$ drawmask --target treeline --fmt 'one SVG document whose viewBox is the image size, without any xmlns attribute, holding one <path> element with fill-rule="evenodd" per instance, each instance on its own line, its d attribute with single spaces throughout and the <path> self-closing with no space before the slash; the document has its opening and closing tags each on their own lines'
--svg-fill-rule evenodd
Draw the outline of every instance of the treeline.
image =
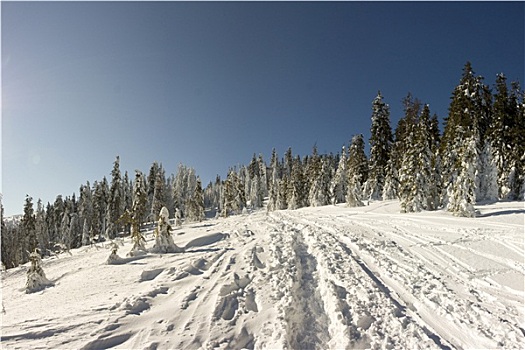
<svg viewBox="0 0 525 350">
<path fill-rule="evenodd" d="M 525 190 L 525 113 L 524 94 L 517 81 L 508 85 L 504 74 L 497 74 L 494 92 L 485 84 L 482 76 L 475 75 L 468 61 L 459 83 L 453 91 L 443 134 L 441 135 L 437 116 L 430 111 L 430 107 L 409 94 L 403 100 L 404 114 L 393 132 L 390 123 L 390 111 L 380 92 L 372 102 L 370 157 L 366 156 L 363 135 L 354 136 L 347 151 L 344 146 L 339 154 L 319 155 L 315 146 L 311 155 L 304 157 L 294 156 L 290 148 L 280 160 L 274 149 L 268 168 L 260 157 L 254 157 L 249 165 L 230 170 L 226 181 L 217 180 L 205 189 L 206 202 L 221 209 L 222 216 L 241 211 L 245 207 L 262 207 L 262 198 L 268 197 L 267 210 L 276 210 L 344 203 L 350 206 L 362 206 L 365 201 L 399 199 L 402 212 L 414 212 L 444 208 L 455 215 L 470 217 L 475 216 L 474 204 L 479 201 L 510 200 L 523 199 Z"/>
<path fill-rule="evenodd" d="M 481 201 L 524 199 L 525 188 L 525 114 L 524 93 L 517 82 L 508 83 L 504 74 L 498 74 L 493 91 L 484 82 L 484 78 L 475 74 L 467 61 L 459 83 L 453 90 L 448 115 L 441 135 L 437 116 L 431 113 L 430 107 L 409 94 L 403 100 L 404 114 L 393 131 L 390 122 L 390 109 L 380 92 L 372 102 L 370 156 L 365 155 L 365 141 L 363 135 L 354 135 L 349 146 L 336 154 L 319 154 L 314 146 L 312 154 L 302 157 L 288 149 L 281 159 L 274 149 L 268 165 L 261 156 L 254 155 L 249 164 L 230 169 L 224 181 L 219 176 L 203 190 L 200 182 L 193 169 L 180 165 L 176 176 L 165 177 L 163 166 L 154 162 L 147 177 L 138 170 L 134 181 L 120 174 L 118 156 L 111 174 L 111 185 L 106 179 L 80 187 L 80 198 L 58 196 L 55 202 L 44 207 L 39 199 L 35 212 L 30 196 L 26 198 L 24 215 L 19 224 L 6 227 L 2 219 L 2 263 L 9 268 L 27 261 L 28 255 L 37 246 L 44 255 L 58 245 L 66 250 L 98 240 L 114 238 L 118 232 L 126 231 L 126 226 L 120 218 L 128 209 L 145 208 L 132 215 L 141 222 L 154 221 L 163 205 L 167 207 L 172 217 L 177 210 L 189 221 L 202 220 L 204 207 L 215 210 L 217 215 L 226 216 L 265 206 L 268 211 L 343 203 L 352 206 L 360 206 L 371 200 L 400 199 L 402 213 L 443 208 L 459 216 L 475 217 L 474 203 Z M 133 205 L 141 196 L 143 187 L 145 205 Z"/>
<path fill-rule="evenodd" d="M 2 212 L 1 261 L 7 269 L 29 261 L 29 254 L 37 248 L 42 256 L 114 238 L 121 233 L 130 234 L 132 223 L 156 222 L 162 208 L 167 207 L 172 218 L 178 210 L 189 221 L 200 221 L 204 219 L 204 200 L 201 182 L 194 170 L 181 164 L 176 175 L 166 176 L 162 165 L 154 161 L 147 176 L 137 169 L 133 182 L 126 171 L 123 177 L 120 170 L 120 160 L 117 155 L 111 174 L 111 182 L 104 177 L 101 181 L 95 181 L 91 186 L 89 182 L 80 186 L 78 199 L 75 193 L 69 197 L 57 196 L 55 202 L 44 206 L 41 200 L 37 201 L 35 209 L 32 197 L 26 196 L 23 215 L 18 224 L 6 224 L 3 219 L 3 206 Z"/>
</svg>

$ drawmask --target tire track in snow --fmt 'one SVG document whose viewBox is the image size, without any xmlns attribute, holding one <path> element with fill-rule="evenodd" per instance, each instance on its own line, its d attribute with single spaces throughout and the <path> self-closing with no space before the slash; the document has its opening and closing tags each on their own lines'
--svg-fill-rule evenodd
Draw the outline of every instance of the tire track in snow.
<svg viewBox="0 0 525 350">
<path fill-rule="evenodd" d="M 394 290 L 398 296 L 409 307 L 408 313 L 421 321 L 424 327 L 429 326 L 437 331 L 439 335 L 458 348 L 474 344 L 478 347 L 483 348 L 503 347 L 523 342 L 522 328 L 514 323 L 491 313 L 478 302 L 465 299 L 446 286 L 444 277 L 439 273 L 435 274 L 428 263 L 420 264 L 420 259 L 396 244 L 388 244 L 384 233 L 378 231 L 378 227 L 373 224 L 368 224 L 362 220 L 358 221 L 354 218 L 345 221 L 342 225 L 332 218 L 326 217 L 323 221 L 307 219 L 303 217 L 303 221 L 322 230 L 329 231 L 343 241 L 375 270 L 381 270 L 381 279 L 385 285 Z M 348 228 L 352 225 L 357 234 L 348 235 Z M 448 273 L 452 279 L 457 279 L 456 284 L 466 282 Z M 386 232 L 391 235 L 392 228 Z"/>
<path fill-rule="evenodd" d="M 308 252 L 308 248 L 303 239 L 301 231 L 293 230 L 293 240 L 294 244 L 292 248 L 295 256 L 296 275 L 292 288 L 292 303 L 286 311 L 286 318 L 288 325 L 288 344 L 293 349 L 323 349 L 327 347 L 327 341 L 329 340 L 328 325 L 328 318 L 324 311 L 324 307 L 319 290 L 318 282 L 317 263 L 316 258 Z"/>
<path fill-rule="evenodd" d="M 330 348 L 413 348 L 417 347 L 438 348 L 450 348 L 440 338 L 426 327 L 422 327 L 410 317 L 404 313 L 404 306 L 391 296 L 387 288 L 374 275 L 372 271 L 363 264 L 358 263 L 359 259 L 354 258 L 352 251 L 333 235 L 301 217 L 288 213 L 280 212 L 274 216 L 286 224 L 301 230 L 309 251 L 318 261 L 319 284 L 325 307 L 328 311 L 330 340 L 328 344 Z"/>
</svg>

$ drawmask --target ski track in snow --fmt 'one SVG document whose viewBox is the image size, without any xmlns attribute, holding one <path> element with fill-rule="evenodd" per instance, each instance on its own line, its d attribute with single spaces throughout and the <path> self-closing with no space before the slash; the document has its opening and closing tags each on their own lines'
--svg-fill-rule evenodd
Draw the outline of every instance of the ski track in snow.
<svg viewBox="0 0 525 350">
<path fill-rule="evenodd" d="M 267 213 L 263 211 L 184 226 L 172 233 L 176 244 L 187 248 L 184 253 L 147 255 L 120 265 L 104 264 L 110 253 L 109 244 L 81 248 L 55 258 L 44 259 L 43 267 L 47 276 L 56 285 L 32 294 L 24 294 L 27 265 L 2 272 L 3 304 L 1 346 L 6 349 L 48 348 L 87 349 L 115 348 L 124 349 L 391 349 L 414 349 L 521 348 L 525 345 L 523 203 L 500 203 L 484 206 L 485 215 L 476 219 L 454 218 L 442 212 L 397 215 L 398 202 L 378 202 L 362 208 L 326 207 Z M 118 253 L 123 257 L 131 248 L 131 242 L 125 238 Z M 154 240 L 150 232 L 147 236 L 148 248 Z"/>
</svg>

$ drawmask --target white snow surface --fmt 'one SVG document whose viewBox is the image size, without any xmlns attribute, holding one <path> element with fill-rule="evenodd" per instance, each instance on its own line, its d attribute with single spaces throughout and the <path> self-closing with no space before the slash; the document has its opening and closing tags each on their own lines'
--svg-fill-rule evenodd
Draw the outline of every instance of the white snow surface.
<svg viewBox="0 0 525 350">
<path fill-rule="evenodd" d="M 110 244 L 82 248 L 43 261 L 43 270 L 54 285 L 35 293 L 25 294 L 26 273 L 30 264 L 2 272 L 2 307 L 1 347 L 5 349 L 106 349 L 240 349 L 343 349 L 347 348 L 446 349 L 523 349 L 525 344 L 524 299 L 524 202 L 504 202 L 477 206 L 479 218 L 457 218 L 443 211 L 399 215 L 399 201 L 386 201 L 350 209 L 343 205 L 270 212 L 264 211 L 184 225 L 173 232 L 174 243 L 186 249 L 183 253 L 153 254 L 124 259 L 115 265 L 105 264 L 111 252 Z M 120 242 L 119 256 L 124 257 L 133 245 L 127 238 Z M 153 246 L 154 239 L 151 232 L 146 235 L 147 247 Z"/>
</svg>

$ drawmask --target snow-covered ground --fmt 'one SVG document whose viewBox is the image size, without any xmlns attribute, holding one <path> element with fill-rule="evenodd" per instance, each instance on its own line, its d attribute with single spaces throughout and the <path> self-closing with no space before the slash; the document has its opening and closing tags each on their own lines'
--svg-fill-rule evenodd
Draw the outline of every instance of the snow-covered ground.
<svg viewBox="0 0 525 350">
<path fill-rule="evenodd" d="M 2 273 L 2 323 L 1 346 L 6 349 L 66 348 L 71 349 L 171 349 L 224 348 L 293 349 L 394 348 L 398 349 L 441 348 L 525 348 L 524 297 L 524 202 L 508 202 L 479 206 L 481 217 L 470 219 L 453 217 L 443 211 L 399 215 L 399 202 L 376 202 L 361 208 L 333 206 L 267 213 L 263 211 L 221 219 L 208 220 L 200 224 L 185 224 L 173 234 L 176 245 L 187 248 L 184 253 L 139 256 L 117 265 L 105 264 L 110 252 L 110 246 L 86 247 L 43 261 L 44 272 L 55 285 L 33 294 L 26 294 L 24 289 L 28 264 Z M 130 239 L 124 239 L 118 253 L 123 259 L 131 247 Z M 147 237 L 148 249 L 154 244 L 151 232 Z"/>
</svg>

